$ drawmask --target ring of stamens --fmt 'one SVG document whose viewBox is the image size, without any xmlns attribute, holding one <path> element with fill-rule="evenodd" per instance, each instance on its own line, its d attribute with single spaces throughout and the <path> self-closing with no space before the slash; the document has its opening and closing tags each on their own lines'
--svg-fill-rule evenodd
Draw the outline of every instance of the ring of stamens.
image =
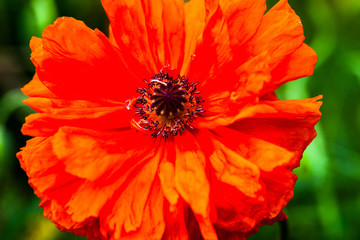
<svg viewBox="0 0 360 240">
<path fill-rule="evenodd" d="M 151 137 L 155 138 L 160 135 L 165 139 L 172 135 L 181 135 L 185 129 L 193 129 L 191 124 L 196 118 L 201 117 L 205 111 L 202 104 L 204 101 L 201 96 L 197 95 L 201 92 L 197 88 L 198 82 L 190 82 L 183 76 L 178 75 L 175 79 L 167 73 L 161 72 L 150 78 L 150 81 L 144 79 L 148 87 L 138 88 L 137 91 L 142 96 L 137 97 L 134 107 L 136 108 L 135 114 L 139 116 L 139 121 L 132 120 L 133 125 L 137 130 L 151 131 Z"/>
</svg>

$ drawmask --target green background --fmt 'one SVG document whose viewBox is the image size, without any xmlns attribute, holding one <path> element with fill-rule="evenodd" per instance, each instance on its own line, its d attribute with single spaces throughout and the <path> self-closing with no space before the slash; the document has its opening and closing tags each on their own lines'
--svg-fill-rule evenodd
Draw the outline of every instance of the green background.
<svg viewBox="0 0 360 240">
<path fill-rule="evenodd" d="M 360 30 L 360 0 L 290 0 L 291 5 L 302 19 L 307 43 L 316 50 L 319 60 L 313 76 L 286 84 L 278 90 L 279 98 L 284 99 L 296 99 L 324 95 L 322 110 L 323 116 L 316 128 L 318 132 L 318 136 L 305 152 L 301 165 L 295 172 L 299 176 L 295 189 L 295 195 L 285 210 L 289 218 L 288 225 L 288 239 L 324 239 L 328 240 L 343 239 L 360 239 L 360 123 Z M 18 89 L 32 78 L 35 69 L 29 59 L 30 53 L 28 45 L 31 36 L 41 36 L 41 32 L 59 16 L 70 16 L 83 21 L 91 28 L 98 28 L 106 33 L 108 22 L 99 0 L 0 0 L 0 240 L 40 240 L 83 239 L 72 234 L 61 232 L 48 220 L 42 216 L 42 209 L 38 207 L 39 202 L 27 182 L 27 177 L 20 167 L 15 155 L 19 148 L 23 146 L 28 137 L 21 135 L 20 129 L 25 117 L 32 111 L 21 102 L 25 97 Z M 280 224 L 263 227 L 249 239 L 280 239 Z M 277 1 L 268 1 L 268 6 L 272 6 Z"/>
</svg>

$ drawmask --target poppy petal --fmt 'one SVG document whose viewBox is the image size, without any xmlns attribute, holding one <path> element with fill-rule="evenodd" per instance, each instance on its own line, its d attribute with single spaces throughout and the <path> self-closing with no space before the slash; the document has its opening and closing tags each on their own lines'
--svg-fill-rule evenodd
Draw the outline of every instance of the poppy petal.
<svg viewBox="0 0 360 240">
<path fill-rule="evenodd" d="M 259 168 L 254 164 L 245 159 L 240 155 L 224 146 L 221 142 L 215 140 L 213 141 L 214 147 L 214 151 L 210 157 L 210 161 L 216 177 L 222 182 L 226 183 L 235 187 L 246 195 L 250 197 L 256 197 L 258 191 L 262 188 L 259 182 L 260 172 Z"/>
<path fill-rule="evenodd" d="M 211 186 L 213 186 L 216 193 L 213 197 L 217 211 L 217 221 L 214 225 L 224 230 L 235 232 L 240 231 L 238 234 L 240 236 L 249 231 L 253 231 L 257 225 L 263 225 L 265 221 L 270 221 L 278 216 L 279 214 L 293 196 L 293 191 L 296 177 L 290 170 L 283 167 L 277 167 L 270 171 L 260 171 L 257 182 L 262 185 L 255 197 L 248 194 L 246 187 L 239 189 L 236 182 L 227 182 L 220 179 L 215 175 L 211 180 Z M 226 234 L 220 230 L 217 230 L 219 237 L 230 234 Z M 239 174 L 238 178 L 243 176 L 243 175 L 233 171 L 234 175 Z"/>
<path fill-rule="evenodd" d="M 318 121 L 321 115 L 319 109 L 322 104 L 322 102 L 318 100 L 322 99 L 322 95 L 317 97 L 308 99 L 292 100 L 288 100 L 282 101 L 278 100 L 272 101 L 260 101 L 255 104 L 250 104 L 246 106 L 242 106 L 242 110 L 237 113 L 229 111 L 215 116 L 211 116 L 203 118 L 201 122 L 196 123 L 200 128 L 204 127 L 212 129 L 221 126 L 229 125 L 241 119 L 252 118 L 254 117 L 259 118 L 270 118 L 285 117 L 290 119 L 295 118 L 299 115 L 303 117 L 300 118 L 307 118 L 315 123 Z M 234 104 L 233 107 L 237 107 Z"/>
<path fill-rule="evenodd" d="M 25 94 L 32 97 L 22 101 L 39 113 L 30 115 L 23 126 L 22 131 L 25 134 L 33 136 L 48 136 L 54 134 L 62 126 L 71 126 L 84 127 L 92 129 L 115 129 L 130 126 L 129 122 L 132 114 L 126 108 L 125 103 L 106 100 L 93 102 L 85 100 L 77 100 L 61 99 L 53 93 L 41 82 L 36 73 L 33 79 L 21 89 Z"/>
<path fill-rule="evenodd" d="M 234 78 L 238 80 L 234 86 L 234 91 L 226 91 L 208 96 L 207 101 L 204 102 L 204 109 L 206 109 L 205 118 L 203 122 L 207 122 L 207 119 L 212 120 L 220 117 L 223 121 L 222 125 L 227 123 L 223 116 L 230 116 L 238 114 L 240 109 L 250 105 L 257 104 L 265 85 L 271 80 L 271 74 L 268 63 L 269 58 L 265 52 L 253 58 L 249 61 L 239 67 L 238 69 L 234 70 Z M 213 128 L 209 124 L 208 127 Z"/>
<path fill-rule="evenodd" d="M 142 1 L 131 1 L 118 0 L 114 1 L 106 0 L 102 0 L 102 4 L 109 18 L 115 39 L 121 48 L 128 48 L 137 58 L 139 62 L 145 63 L 150 69 L 154 73 L 158 72 L 162 67 L 168 64 L 175 68 L 181 69 L 181 65 L 183 60 L 184 40 L 184 3 L 182 0 L 168 1 L 154 1 L 150 0 Z"/>
<path fill-rule="evenodd" d="M 205 172 L 206 166 L 206 159 L 199 145 L 194 137 L 190 133 L 186 133 L 187 137 L 178 138 L 174 139 L 176 152 L 175 169 L 175 187 L 182 197 L 189 205 L 193 211 L 198 222 L 202 235 L 206 239 L 217 239 L 215 231 L 211 223 L 210 216 L 210 207 L 209 198 L 210 186 Z"/>
<path fill-rule="evenodd" d="M 189 236 L 187 228 L 187 225 L 189 225 L 189 220 L 188 222 L 186 218 L 184 212 L 187 207 L 183 201 L 184 200 L 179 200 L 176 205 L 171 205 L 167 207 L 165 212 L 166 226 L 164 234 L 162 238 L 162 240 L 189 240 Z"/>
<path fill-rule="evenodd" d="M 142 216 L 141 224 L 139 228 L 135 231 L 131 231 L 127 233 L 123 232 L 121 235 L 120 239 L 128 240 L 149 239 L 162 239 L 163 234 L 165 229 L 165 225 L 163 213 L 163 201 L 164 197 L 161 190 L 160 184 L 156 180 L 152 186 L 148 197 L 146 201 Z M 135 208 L 137 204 L 133 204 Z M 124 227 L 126 232 L 126 224 Z M 120 214 L 124 214 L 122 211 Z M 132 218 L 132 216 L 129 217 Z"/>
<path fill-rule="evenodd" d="M 32 55 L 31 59 L 37 68 L 37 73 L 40 80 L 45 86 L 58 96 L 67 99 L 85 99 L 89 100 L 104 99 L 108 99 L 124 101 L 131 97 L 128 90 L 125 91 L 124 85 L 130 88 L 136 89 L 138 81 L 140 82 L 143 77 L 147 75 L 139 63 L 136 64 L 128 55 L 124 54 L 126 50 L 122 50 L 123 53 L 113 45 L 109 41 L 100 31 L 87 28 L 83 22 L 70 18 L 63 17 L 56 20 L 54 24 L 47 27 L 43 33 L 43 38 L 41 47 L 36 48 Z M 138 67 L 136 74 L 130 71 L 128 67 L 129 62 L 134 70 Z M 39 45 L 39 40 L 35 38 L 33 45 Z"/>
<path fill-rule="evenodd" d="M 312 75 L 314 70 L 315 65 L 317 61 L 317 56 L 314 50 L 304 43 L 300 48 L 295 51 L 287 56 L 284 60 L 271 71 L 271 75 L 272 77 L 270 82 L 265 85 L 263 92 L 267 92 L 275 90 L 283 84 L 289 81 L 300 78 Z"/>
<path fill-rule="evenodd" d="M 174 166 L 172 163 L 165 161 L 167 162 L 162 162 L 159 167 L 159 176 L 162 188 L 165 196 L 168 201 L 169 201 L 170 207 L 175 206 L 178 202 L 179 197 L 179 193 L 176 191 L 175 184 L 175 179 Z"/>
<path fill-rule="evenodd" d="M 104 227 L 103 230 L 113 236 L 114 239 L 118 239 L 124 237 L 134 235 L 134 238 L 139 237 L 139 231 L 150 231 L 146 233 L 149 239 L 159 239 L 164 230 L 163 217 L 162 208 L 163 210 L 163 195 L 160 189 L 160 184 L 158 178 L 156 181 L 155 177 L 160 158 L 160 157 L 157 153 L 156 155 L 150 156 L 136 163 L 136 168 L 132 171 L 127 170 L 129 173 L 124 176 L 120 171 L 113 176 L 121 179 L 124 181 L 122 185 L 114 190 L 114 193 L 110 202 L 109 200 L 100 213 L 100 224 Z M 150 203 L 148 198 L 155 198 L 159 200 L 159 204 L 154 210 L 154 204 L 157 204 L 152 199 Z M 147 209 L 147 204 L 151 204 L 152 209 Z M 148 217 L 153 218 L 154 221 L 146 222 L 151 219 L 145 219 Z M 149 210 L 151 212 L 150 216 L 147 215 Z M 144 224 L 150 226 L 141 226 Z M 134 165 L 133 161 L 130 162 Z"/>
<path fill-rule="evenodd" d="M 263 17 L 264 13 L 266 9 L 266 0 L 234 0 L 230 1 L 219 1 L 224 11 L 229 32 L 232 47 L 237 48 L 244 44 L 247 40 L 253 36 L 258 28 Z"/>
<path fill-rule="evenodd" d="M 23 134 L 34 136 L 50 136 L 56 133 L 61 127 L 66 126 L 80 127 L 84 128 L 101 130 L 110 129 L 126 130 L 130 128 L 130 112 L 123 106 L 121 107 L 117 106 L 115 107 L 103 107 L 81 108 L 67 108 L 57 109 L 51 113 L 38 113 L 32 114 L 25 118 L 25 123 L 21 130 Z M 52 104 L 48 99 L 38 99 L 37 104 Z"/>
<path fill-rule="evenodd" d="M 319 119 L 321 115 L 318 110 L 321 104 L 317 101 L 318 97 L 313 99 L 285 101 L 272 101 L 265 103 L 267 108 L 262 108 L 263 113 L 257 112 L 257 115 L 251 116 L 237 121 L 227 127 L 217 128 L 215 137 L 223 143 L 245 158 L 256 164 L 259 168 L 265 171 L 270 171 L 278 166 L 283 166 L 292 169 L 298 166 L 303 151 L 316 135 L 314 126 Z M 239 141 L 233 141 L 233 139 L 239 139 Z"/>
<path fill-rule="evenodd" d="M 287 169 L 282 167 L 278 167 L 270 171 L 261 171 L 261 179 L 266 186 L 266 195 L 269 217 L 271 219 L 277 216 L 293 197 L 294 190 L 294 186 L 297 179 L 296 175 Z"/>
<path fill-rule="evenodd" d="M 49 90 L 39 79 L 38 75 L 36 74 L 35 74 L 32 80 L 22 88 L 21 89 L 21 90 L 26 96 L 33 97 L 55 98 L 56 98 L 56 95 Z"/>
<path fill-rule="evenodd" d="M 263 18 L 255 35 L 248 41 L 247 52 L 252 56 L 258 55 L 265 51 L 271 56 L 270 67 L 273 68 L 285 58 L 289 54 L 293 52 L 302 45 L 304 40 L 303 29 L 300 19 L 291 8 L 287 2 L 287 0 L 282 0 L 266 13 Z M 245 53 L 236 53 L 241 55 Z"/>
<path fill-rule="evenodd" d="M 187 74 L 189 66 L 194 55 L 196 47 L 201 39 L 205 26 L 205 0 L 190 0 L 185 5 L 185 39 L 184 58 L 184 62 L 181 70 L 181 74 L 183 75 Z"/>
<path fill-rule="evenodd" d="M 233 88 L 236 81 L 233 77 L 232 64 L 233 57 L 228 30 L 223 11 L 217 1 L 211 2 L 205 0 L 205 15 L 206 23 L 202 37 L 201 43 L 197 46 L 193 56 L 189 65 L 189 69 L 186 76 L 193 81 L 199 81 L 199 88 L 201 88 L 202 94 L 207 97 L 210 94 L 216 94 Z M 221 80 L 221 84 L 219 84 L 220 78 Z"/>
<path fill-rule="evenodd" d="M 257 197 L 253 198 L 246 195 L 234 186 L 230 184 L 224 183 L 214 176 L 211 181 L 212 190 L 217 194 L 213 194 L 212 199 L 214 202 L 217 214 L 217 220 L 214 225 L 218 228 L 230 231 L 238 231 L 245 232 L 249 231 L 255 227 L 260 221 L 266 217 L 267 211 L 265 195 L 265 189 L 263 189 L 259 192 Z"/>
<path fill-rule="evenodd" d="M 111 211 L 118 208 L 135 209 L 135 211 L 122 212 L 122 222 L 127 232 L 135 230 L 141 226 L 142 231 L 147 231 L 152 234 L 154 229 L 159 229 L 156 236 L 161 236 L 163 232 L 159 228 L 162 224 L 164 228 L 161 211 L 162 207 L 155 207 L 163 197 L 160 193 L 160 183 L 153 185 L 147 176 L 155 176 L 159 158 L 147 157 L 151 153 L 142 146 L 139 152 L 126 149 L 126 143 L 139 140 L 139 136 L 135 139 L 126 134 L 120 139 L 113 133 L 87 131 L 82 129 L 62 128 L 55 136 L 46 139 L 40 138 L 34 138 L 23 151 L 18 154 L 23 168 L 27 170 L 31 183 L 39 194 L 43 194 L 50 200 L 51 204 L 61 207 L 65 213 L 53 214 L 58 217 L 62 215 L 66 216 L 68 220 L 64 219 L 65 223 L 56 218 L 56 222 L 66 229 L 80 228 L 80 224 L 85 224 L 87 219 L 98 216 L 109 207 Z M 142 220 L 148 225 L 147 218 L 158 219 L 150 222 L 157 223 L 150 232 L 147 225 L 143 230 Z M 134 187 L 142 186 L 135 196 L 129 193 L 134 193 Z M 59 194 L 64 188 L 69 188 L 66 194 Z M 54 176 L 62 176 L 62 180 L 58 181 Z M 129 175 L 137 175 L 129 181 Z M 143 160 L 133 161 L 137 156 Z M 97 149 L 96 154 L 89 149 Z M 134 201 L 128 201 L 134 196 Z M 67 226 L 67 221 L 73 224 Z M 53 157 L 47 158 L 52 153 Z M 101 156 L 107 156 L 106 160 Z M 26 162 L 21 160 L 26 158 Z M 46 155 L 43 154 L 46 149 Z M 156 211 L 151 214 L 149 212 Z"/>
<path fill-rule="evenodd" d="M 28 141 L 26 147 L 22 148 L 22 151 L 17 154 L 22 167 L 26 171 L 29 178 L 29 184 L 33 187 L 35 194 L 43 200 L 39 205 L 44 207 L 44 215 L 48 217 L 60 227 L 64 230 L 68 230 L 72 229 L 76 232 L 87 224 L 83 222 L 76 222 L 72 220 L 70 215 L 66 213 L 64 206 L 70 199 L 72 195 L 84 182 L 83 180 L 66 172 L 62 163 L 56 157 L 53 151 L 51 142 L 52 138 L 34 138 Z"/>
<path fill-rule="evenodd" d="M 277 222 L 287 219 L 286 215 L 282 212 L 281 212 L 274 218 L 268 219 L 264 219 L 251 230 L 246 232 L 242 231 L 235 230 L 229 230 L 218 228 L 216 228 L 217 233 L 220 239 L 242 240 L 246 240 L 250 236 L 257 232 L 261 226 L 266 225 L 266 224 L 271 225 Z"/>
<path fill-rule="evenodd" d="M 131 130 L 119 131 L 97 131 L 85 129 L 69 127 L 62 127 L 52 140 L 54 151 L 58 158 L 63 160 L 68 172 L 76 176 L 90 180 L 95 180 L 106 174 L 109 178 L 109 174 L 118 169 L 128 167 L 130 159 L 141 159 L 154 152 L 153 141 L 147 136 L 139 136 L 136 132 Z M 144 145 L 138 146 L 139 141 Z M 134 148 L 137 144 L 138 148 Z"/>
</svg>

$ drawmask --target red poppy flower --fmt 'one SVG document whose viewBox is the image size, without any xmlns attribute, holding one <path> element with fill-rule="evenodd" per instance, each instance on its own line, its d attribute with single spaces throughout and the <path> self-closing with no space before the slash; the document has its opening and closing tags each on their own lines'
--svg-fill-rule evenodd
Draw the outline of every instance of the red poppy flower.
<svg viewBox="0 0 360 240">
<path fill-rule="evenodd" d="M 287 218 L 282 211 L 292 197 L 296 177 L 291 171 L 298 166 L 304 150 L 315 136 L 314 126 L 320 117 L 320 97 L 310 99 L 280 101 L 273 91 L 286 82 L 312 74 L 317 57 L 314 51 L 305 44 L 301 21 L 285 0 L 281 0 L 265 14 L 266 0 L 201 1 L 195 0 L 185 3 L 181 0 L 168 1 L 152 0 L 133 1 L 129 0 L 101 0 L 111 24 L 109 39 L 98 30 L 90 30 L 83 22 L 67 17 L 59 18 L 43 32 L 42 38 L 32 38 L 30 45 L 32 52 L 31 59 L 36 67 L 36 73 L 32 81 L 21 90 L 31 98 L 24 101 L 38 112 L 27 117 L 22 132 L 33 137 L 18 155 L 22 167 L 27 174 L 46 216 L 61 229 L 94 239 L 244 239 L 262 226 Z"/>
</svg>

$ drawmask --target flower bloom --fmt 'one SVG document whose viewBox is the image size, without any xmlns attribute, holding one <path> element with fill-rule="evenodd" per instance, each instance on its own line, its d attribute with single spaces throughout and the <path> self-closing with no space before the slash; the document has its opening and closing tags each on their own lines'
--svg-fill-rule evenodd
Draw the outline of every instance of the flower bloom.
<svg viewBox="0 0 360 240">
<path fill-rule="evenodd" d="M 312 74 L 317 57 L 314 51 L 305 44 L 301 21 L 285 0 L 281 0 L 265 14 L 266 0 L 242 0 L 216 1 L 192 0 L 186 3 L 181 0 L 166 1 L 156 0 L 101 0 L 110 21 L 110 33 L 108 38 L 97 29 L 91 31 L 83 22 L 67 17 L 61 17 L 43 31 L 42 38 L 32 38 L 30 45 L 32 52 L 31 59 L 36 68 L 36 75 L 22 90 L 29 98 L 24 101 L 38 112 L 27 117 L 22 132 L 33 137 L 17 155 L 29 178 L 29 182 L 40 199 L 44 214 L 62 230 L 96 239 L 245 239 L 265 224 L 270 224 L 287 218 L 282 211 L 292 197 L 296 177 L 291 171 L 299 165 L 303 151 L 316 135 L 314 126 L 320 117 L 321 96 L 310 99 L 280 101 L 273 91 L 286 82 Z"/>
</svg>

